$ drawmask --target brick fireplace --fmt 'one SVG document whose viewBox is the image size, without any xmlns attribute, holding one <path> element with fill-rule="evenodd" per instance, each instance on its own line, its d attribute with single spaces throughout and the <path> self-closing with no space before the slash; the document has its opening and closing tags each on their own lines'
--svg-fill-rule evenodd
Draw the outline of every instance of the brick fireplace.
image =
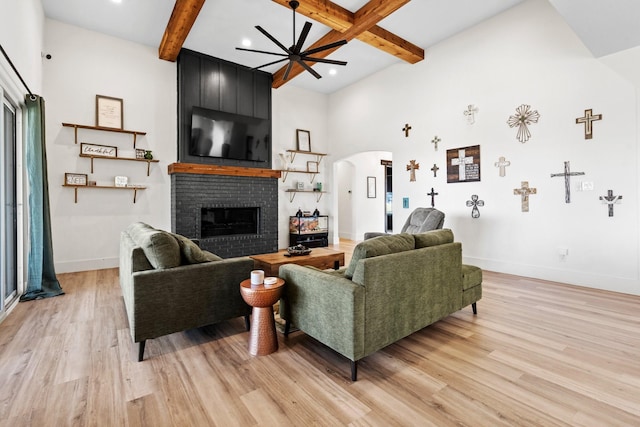
<svg viewBox="0 0 640 427">
<path fill-rule="evenodd" d="M 173 232 L 192 238 L 200 239 L 200 247 L 225 258 L 278 251 L 278 180 L 281 172 L 268 169 L 250 168 L 183 163 L 175 163 L 168 166 L 171 177 L 171 220 Z M 248 225 L 252 220 L 256 224 Z"/>
</svg>

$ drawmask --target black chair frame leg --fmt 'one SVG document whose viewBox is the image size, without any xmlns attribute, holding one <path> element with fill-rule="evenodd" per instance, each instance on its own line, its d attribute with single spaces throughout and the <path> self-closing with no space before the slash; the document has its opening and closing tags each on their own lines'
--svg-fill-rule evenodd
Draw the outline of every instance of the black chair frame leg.
<svg viewBox="0 0 640 427">
<path fill-rule="evenodd" d="M 289 319 L 285 320 L 284 335 L 285 337 L 289 337 L 288 336 L 290 332 L 291 323 Z"/>
<path fill-rule="evenodd" d="M 351 380 L 353 381 L 357 381 L 357 361 L 350 361 L 351 369 Z"/>
<path fill-rule="evenodd" d="M 138 355 L 138 362 L 144 361 L 143 360 L 143 359 L 145 348 L 146 340 L 144 340 L 139 342 Z"/>
<path fill-rule="evenodd" d="M 472 306 L 473 314 L 476 315 L 477 315 L 477 306 L 475 302 L 473 304 L 472 302 Z"/>
</svg>

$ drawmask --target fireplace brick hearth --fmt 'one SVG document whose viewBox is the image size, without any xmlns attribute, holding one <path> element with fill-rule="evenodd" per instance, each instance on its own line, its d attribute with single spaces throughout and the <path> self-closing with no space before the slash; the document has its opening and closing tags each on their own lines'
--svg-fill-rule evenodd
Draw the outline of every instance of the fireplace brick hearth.
<svg viewBox="0 0 640 427">
<path fill-rule="evenodd" d="M 192 238 L 200 239 L 200 247 L 225 258 L 278 251 L 278 174 L 265 173 L 264 169 L 256 169 L 254 174 L 249 168 L 243 168 L 238 174 L 238 168 L 227 168 L 213 167 L 209 170 L 202 170 L 202 165 L 191 171 L 181 163 L 168 166 L 171 177 L 171 220 L 173 232 Z M 202 238 L 201 222 L 202 208 L 259 208 L 258 229 L 257 234 L 238 234 L 217 236 Z"/>
</svg>

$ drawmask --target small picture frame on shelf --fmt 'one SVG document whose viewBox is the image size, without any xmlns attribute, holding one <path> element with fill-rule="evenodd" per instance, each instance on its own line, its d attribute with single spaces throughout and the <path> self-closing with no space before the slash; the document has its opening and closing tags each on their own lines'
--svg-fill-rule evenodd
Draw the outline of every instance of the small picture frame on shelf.
<svg viewBox="0 0 640 427">
<path fill-rule="evenodd" d="M 101 127 L 117 129 L 123 129 L 123 101 L 121 98 L 117 98 L 100 95 L 96 95 L 96 126 Z"/>
<path fill-rule="evenodd" d="M 296 133 L 297 151 L 307 152 L 311 152 L 310 137 L 310 131 L 306 130 L 298 129 L 297 128 Z"/>
<path fill-rule="evenodd" d="M 307 164 L 307 172 L 318 173 L 319 167 L 319 166 L 318 162 L 314 161 L 308 161 Z"/>
<path fill-rule="evenodd" d="M 72 173 L 65 173 L 65 185 L 78 186 L 87 186 L 88 184 L 88 175 L 86 174 Z"/>
<path fill-rule="evenodd" d="M 127 187 L 128 183 L 128 177 L 126 176 L 115 176 L 115 182 L 114 180 L 115 187 Z"/>
<path fill-rule="evenodd" d="M 368 176 L 367 179 L 367 198 L 376 198 L 376 177 L 372 176 Z"/>
<path fill-rule="evenodd" d="M 117 146 L 110 146 L 94 144 L 84 143 L 80 143 L 80 152 L 82 155 L 89 156 L 117 158 Z"/>
<path fill-rule="evenodd" d="M 296 190 L 301 191 L 303 191 L 305 187 L 303 181 L 297 181 L 296 186 Z"/>
<path fill-rule="evenodd" d="M 145 159 L 145 154 L 146 150 L 142 149 L 135 149 L 136 160 L 137 159 Z"/>
</svg>

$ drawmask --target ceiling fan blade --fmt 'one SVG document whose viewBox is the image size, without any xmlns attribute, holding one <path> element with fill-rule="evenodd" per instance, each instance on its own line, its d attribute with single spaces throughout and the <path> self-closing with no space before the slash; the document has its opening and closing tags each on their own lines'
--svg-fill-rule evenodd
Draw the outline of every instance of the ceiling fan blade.
<svg viewBox="0 0 640 427">
<path fill-rule="evenodd" d="M 342 40 L 322 46 L 312 49 L 308 50 L 304 52 L 300 53 L 300 56 L 305 56 L 320 52 L 326 50 L 341 46 L 347 44 L 347 40 Z"/>
<path fill-rule="evenodd" d="M 289 54 L 293 53 L 287 48 L 283 45 L 276 39 L 272 36 L 265 30 L 261 27 L 259 26 L 254 27 L 257 29 L 279 47 L 283 50 Z"/>
<path fill-rule="evenodd" d="M 304 61 L 306 61 L 324 63 L 335 65 L 343 65 L 341 66 L 348 65 L 346 61 L 333 60 L 322 58 L 318 58 L 308 57 L 306 56 L 301 58 Z"/>
<path fill-rule="evenodd" d="M 264 51 L 260 50 L 250 49 L 237 47 L 234 49 L 238 50 L 252 52 L 267 54 L 285 57 L 289 58 L 288 57 L 288 55 L 283 53 L 279 53 Z"/>
<path fill-rule="evenodd" d="M 293 49 L 294 53 L 298 52 L 299 53 L 302 48 L 310 30 L 312 25 L 311 23 L 307 21 L 304 25 L 303 29 L 298 40 Z"/>
<path fill-rule="evenodd" d="M 288 58 L 284 58 L 279 60 L 278 60 L 268 63 L 262 65 L 257 67 L 252 68 L 252 70 L 257 70 L 261 68 L 276 64 L 284 61 L 288 60 Z"/>
<path fill-rule="evenodd" d="M 319 74 L 303 61 L 301 60 L 299 60 L 295 61 L 299 64 L 309 72 L 315 77 L 319 80 L 322 76 Z"/>
<path fill-rule="evenodd" d="M 283 76 L 283 81 L 285 81 L 287 80 L 290 73 L 291 69 L 293 65 L 293 61 L 290 61 L 287 67 Z"/>
</svg>

